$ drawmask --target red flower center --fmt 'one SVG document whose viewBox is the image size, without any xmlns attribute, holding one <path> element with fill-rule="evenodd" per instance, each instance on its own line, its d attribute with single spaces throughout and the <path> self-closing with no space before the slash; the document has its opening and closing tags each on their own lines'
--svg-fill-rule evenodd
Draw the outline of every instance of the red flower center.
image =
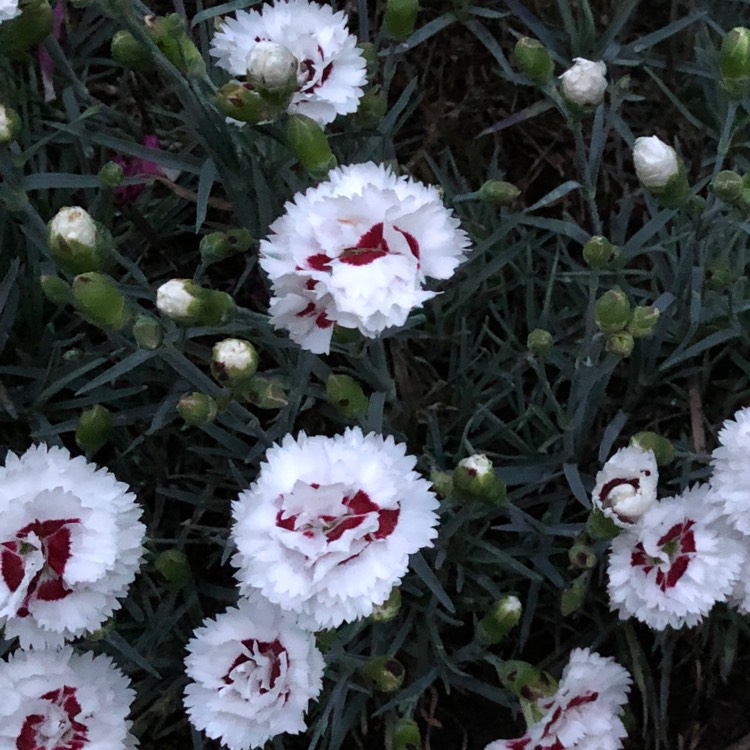
<svg viewBox="0 0 750 750">
<path fill-rule="evenodd" d="M 45 714 L 32 714 L 26 717 L 16 741 L 16 750 L 82 750 L 88 743 L 88 727 L 77 719 L 82 710 L 76 696 L 76 689 L 66 685 L 63 688 L 46 693 L 39 698 L 48 702 L 48 708 Z"/>
<path fill-rule="evenodd" d="M 668 556 L 668 563 L 647 554 L 642 543 L 637 544 L 631 555 L 631 567 L 641 567 L 645 576 L 656 568 L 656 582 L 662 592 L 675 586 L 688 569 L 691 558 L 696 549 L 693 527 L 695 523 L 692 519 L 681 523 L 675 524 L 658 540 L 657 545 Z"/>
<path fill-rule="evenodd" d="M 29 583 L 22 603 L 17 612 L 18 617 L 27 617 L 29 603 L 34 600 L 45 601 L 55 601 L 63 599 L 73 592 L 65 584 L 62 578 L 67 563 L 71 556 L 71 525 L 80 523 L 80 519 L 62 519 L 39 521 L 38 519 L 16 532 L 15 539 L 0 544 L 0 575 L 11 593 L 17 591 L 25 577 L 26 555 L 37 549 L 36 544 L 40 544 L 44 565 L 34 575 Z M 33 533 L 35 540 L 27 540 Z"/>
<path fill-rule="evenodd" d="M 258 656 L 265 658 L 270 662 L 268 674 L 265 680 L 261 679 L 259 690 L 260 694 L 264 694 L 274 689 L 281 674 L 281 656 L 288 654 L 278 639 L 272 642 L 259 641 L 254 639 L 247 639 L 242 641 L 245 652 L 241 653 L 233 662 L 222 679 L 225 684 L 232 685 L 239 679 L 239 672 L 233 676 L 233 672 L 243 664 L 252 663 L 257 665 Z"/>
</svg>

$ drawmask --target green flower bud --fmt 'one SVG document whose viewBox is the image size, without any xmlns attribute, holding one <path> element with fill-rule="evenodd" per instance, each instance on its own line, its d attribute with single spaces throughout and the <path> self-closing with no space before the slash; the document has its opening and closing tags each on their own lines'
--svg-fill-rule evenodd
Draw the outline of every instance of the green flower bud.
<svg viewBox="0 0 750 750">
<path fill-rule="evenodd" d="M 542 43 L 537 40 L 522 36 L 515 45 L 515 56 L 518 67 L 525 75 L 538 85 L 543 85 L 551 80 L 554 72 L 554 64 L 548 52 Z"/>
<path fill-rule="evenodd" d="M 192 77 L 206 77 L 206 67 L 200 52 L 189 37 L 183 21 L 179 14 L 173 13 L 168 16 L 162 17 L 151 15 L 144 18 L 146 29 L 148 34 L 168 60 L 181 72 Z"/>
<path fill-rule="evenodd" d="M 454 473 L 436 470 L 432 470 L 430 480 L 432 482 L 433 488 L 440 498 L 445 499 L 450 498 L 453 493 L 453 474 Z"/>
<path fill-rule="evenodd" d="M 721 77 L 721 85 L 731 97 L 741 99 L 750 91 L 750 29 L 743 27 L 736 27 L 725 36 L 720 50 L 719 65 Z"/>
<path fill-rule="evenodd" d="M 22 59 L 31 47 L 43 41 L 52 31 L 54 24 L 54 17 L 52 9 L 47 0 L 20 0 L 19 5 L 20 15 L 0 23 L 0 54 L 14 60 Z"/>
<path fill-rule="evenodd" d="M 378 656 L 370 659 L 362 668 L 362 673 L 368 683 L 376 689 L 382 692 L 394 692 L 400 688 L 404 681 L 405 677 L 405 670 L 402 664 L 395 659 L 385 656 Z"/>
<path fill-rule="evenodd" d="M 604 293 L 596 303 L 595 310 L 595 317 L 596 323 L 600 330 L 606 333 L 615 333 L 624 330 L 632 318 L 631 306 L 627 297 L 620 289 L 613 289 Z"/>
<path fill-rule="evenodd" d="M 9 107 L 6 107 L 0 104 L 0 145 L 6 144 L 15 140 L 21 129 L 22 123 L 17 113 Z"/>
<path fill-rule="evenodd" d="M 250 383 L 245 396 L 249 402 L 262 409 L 279 409 L 285 407 L 288 403 L 288 397 L 282 381 L 277 378 L 272 378 L 257 376 Z"/>
<path fill-rule="evenodd" d="M 540 670 L 529 663 L 518 660 L 507 660 L 505 661 L 497 661 L 494 665 L 501 683 L 504 687 L 523 699 L 533 702 L 552 695 L 557 691 L 557 683 L 548 673 Z"/>
<path fill-rule="evenodd" d="M 422 746 L 422 742 L 420 732 L 417 724 L 413 719 L 407 718 L 400 718 L 395 724 L 393 728 L 390 743 L 387 744 L 386 750 L 419 750 Z"/>
<path fill-rule="evenodd" d="M 154 568 L 162 577 L 176 589 L 181 588 L 191 579 L 191 569 L 185 553 L 177 549 L 170 549 L 162 552 L 158 555 L 154 561 Z"/>
<path fill-rule="evenodd" d="M 253 237 L 249 230 L 245 228 L 236 228 L 225 231 L 226 240 L 230 248 L 232 248 L 234 254 L 243 253 L 250 249 L 253 244 Z"/>
<path fill-rule="evenodd" d="M 349 376 L 344 374 L 334 375 L 329 376 L 326 382 L 326 395 L 331 403 L 343 416 L 350 418 L 366 411 L 369 403 L 368 399 L 359 383 Z"/>
<path fill-rule="evenodd" d="M 453 485 L 457 491 L 470 497 L 493 503 L 503 503 L 506 498 L 505 484 L 496 474 L 492 462 L 483 454 L 476 454 L 460 461 L 453 473 Z"/>
<path fill-rule="evenodd" d="M 595 509 L 591 511 L 585 527 L 586 532 L 591 539 L 597 541 L 608 541 L 618 536 L 621 530 L 612 519 L 604 515 L 600 510 Z"/>
<path fill-rule="evenodd" d="M 218 405 L 214 398 L 206 394 L 199 392 L 192 392 L 182 396 L 177 405 L 177 410 L 187 425 L 195 426 L 203 426 L 209 424 L 214 421 L 218 413 Z"/>
<path fill-rule="evenodd" d="M 98 174 L 99 180 L 103 187 L 108 188 L 114 188 L 120 185 L 124 177 L 124 171 L 121 165 L 113 161 L 109 161 L 102 166 Z"/>
<path fill-rule="evenodd" d="M 384 93 L 380 87 L 376 87 L 365 93 L 360 100 L 358 109 L 355 116 L 359 125 L 365 127 L 375 127 L 381 122 L 387 111 L 387 100 Z"/>
<path fill-rule="evenodd" d="M 231 256 L 235 253 L 227 241 L 225 232 L 213 232 L 204 236 L 201 240 L 199 248 L 202 260 L 207 265 L 220 261 Z"/>
<path fill-rule="evenodd" d="M 626 331 L 610 334 L 606 342 L 605 347 L 606 351 L 621 357 L 625 358 L 629 357 L 633 350 L 634 346 L 634 338 L 632 334 Z"/>
<path fill-rule="evenodd" d="M 139 348 L 149 350 L 154 350 L 160 347 L 163 341 L 163 329 L 161 323 L 155 318 L 149 315 L 143 314 L 138 316 L 133 326 L 133 336 Z"/>
<path fill-rule="evenodd" d="M 63 207 L 48 224 L 48 242 L 53 259 L 64 270 L 72 274 L 77 274 L 102 270 L 110 256 L 113 246 L 112 236 L 106 228 L 96 222 L 82 207 Z"/>
<path fill-rule="evenodd" d="M 229 295 L 223 292 L 205 289 L 195 282 L 187 279 L 172 279 L 161 285 L 157 290 L 156 305 L 160 313 L 170 318 L 181 325 L 192 326 L 217 326 L 222 325 L 230 320 L 236 308 L 234 301 Z"/>
<path fill-rule="evenodd" d="M 96 405 L 81 413 L 75 432 L 75 439 L 78 446 L 89 454 L 94 454 L 107 442 L 112 430 L 112 413 L 102 405 Z"/>
<path fill-rule="evenodd" d="M 222 326 L 230 321 L 236 311 L 236 305 L 233 298 L 227 293 L 215 290 L 203 289 L 200 298 L 200 302 L 202 310 L 198 325 L 209 326 Z"/>
<path fill-rule="evenodd" d="M 666 438 L 653 432 L 644 431 L 633 435 L 630 440 L 630 445 L 638 447 L 645 451 L 653 451 L 657 465 L 661 467 L 667 465 L 673 461 L 675 456 L 675 452 L 673 444 Z"/>
<path fill-rule="evenodd" d="M 718 173 L 713 179 L 711 183 L 711 188 L 716 195 L 723 201 L 733 205 L 741 200 L 744 185 L 742 176 L 733 171 L 725 170 Z"/>
<path fill-rule="evenodd" d="M 737 277 L 730 267 L 724 263 L 718 263 L 707 267 L 707 285 L 710 289 L 720 291 L 729 289 L 736 281 Z"/>
<path fill-rule="evenodd" d="M 538 357 L 544 357 L 552 347 L 553 341 L 552 335 L 549 331 L 540 328 L 536 328 L 529 333 L 526 344 L 530 353 Z"/>
<path fill-rule="evenodd" d="M 392 620 L 399 614 L 401 603 L 401 595 L 399 587 L 394 587 L 391 591 L 388 598 L 381 604 L 375 606 L 369 617 L 370 620 L 376 622 L 387 622 Z"/>
<path fill-rule="evenodd" d="M 328 143 L 325 133 L 319 124 L 305 115 L 294 114 L 289 116 L 286 128 L 286 139 L 288 147 L 297 157 L 304 168 L 315 178 L 323 178 L 337 163 Z"/>
<path fill-rule="evenodd" d="M 77 275 L 73 281 L 72 289 L 74 305 L 80 313 L 93 322 L 103 327 L 118 330 L 122 329 L 130 320 L 130 315 L 125 298 L 108 276 L 95 272 L 91 272 Z"/>
<path fill-rule="evenodd" d="M 357 45 L 361 50 L 366 63 L 366 72 L 368 80 L 371 80 L 377 73 L 379 66 L 379 62 L 377 49 L 373 43 L 369 42 L 361 42 Z"/>
<path fill-rule="evenodd" d="M 584 570 L 590 570 L 596 565 L 596 556 L 593 550 L 590 546 L 579 541 L 574 544 L 568 551 L 569 562 L 571 567 Z"/>
<path fill-rule="evenodd" d="M 583 604 L 587 595 L 589 574 L 588 572 L 584 572 L 572 581 L 571 585 L 564 589 L 561 596 L 560 610 L 563 616 L 568 616 L 578 610 Z"/>
<path fill-rule="evenodd" d="M 150 50 L 136 40 L 132 34 L 125 30 L 120 30 L 113 36 L 111 44 L 111 53 L 113 60 L 124 67 L 129 68 L 138 72 L 150 72 L 155 69 L 155 65 L 153 56 Z"/>
<path fill-rule="evenodd" d="M 607 266 L 619 253 L 619 248 L 611 244 L 608 239 L 602 236 L 592 236 L 583 247 L 583 258 L 588 265 L 593 268 L 601 268 Z"/>
<path fill-rule="evenodd" d="M 640 338 L 645 336 L 651 334 L 659 318 L 660 314 L 659 309 L 653 306 L 637 306 L 633 311 L 633 317 L 626 330 L 635 338 Z"/>
<path fill-rule="evenodd" d="M 251 381 L 256 372 L 258 365 L 258 356 L 256 350 L 250 342 L 241 339 L 229 338 L 221 341 L 214 345 L 212 352 L 211 371 L 215 379 L 222 383 L 227 383 L 232 386 Z"/>
<path fill-rule="evenodd" d="M 238 81 L 230 81 L 219 89 L 214 103 L 222 114 L 239 121 L 253 124 L 274 121 L 285 108 L 268 102 L 258 91 L 250 90 Z"/>
<path fill-rule="evenodd" d="M 418 0 L 387 0 L 386 5 L 383 22 L 385 30 L 390 36 L 399 41 L 405 40 L 412 34 L 414 30 L 419 9 L 419 4 Z"/>
<path fill-rule="evenodd" d="M 509 182 L 496 180 L 489 180 L 482 185 L 478 192 L 478 198 L 483 201 L 488 203 L 492 203 L 501 207 L 510 205 L 514 200 L 520 196 L 521 192 L 516 186 Z"/>
<path fill-rule="evenodd" d="M 522 613 L 522 605 L 520 599 L 514 595 L 506 595 L 494 603 L 488 613 L 477 623 L 476 636 L 479 642 L 487 645 L 500 643 L 520 621 Z"/>
<path fill-rule="evenodd" d="M 58 276 L 50 275 L 41 275 L 40 280 L 42 290 L 48 300 L 54 304 L 60 305 L 73 304 L 72 288 L 67 282 Z"/>
</svg>

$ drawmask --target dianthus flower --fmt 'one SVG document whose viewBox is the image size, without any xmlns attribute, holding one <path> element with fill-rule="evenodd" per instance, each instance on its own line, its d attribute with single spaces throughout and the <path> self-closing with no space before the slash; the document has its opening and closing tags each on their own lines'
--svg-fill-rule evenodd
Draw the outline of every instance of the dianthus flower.
<svg viewBox="0 0 750 750">
<path fill-rule="evenodd" d="M 310 700 L 316 698 L 322 687 L 323 659 L 315 644 L 314 634 L 301 629 L 292 618 L 275 605 L 259 597 L 253 601 L 241 600 L 238 606 L 204 622 L 188 644 L 187 673 L 191 680 L 186 689 L 185 703 L 192 725 L 234 750 L 262 747 L 269 739 L 284 732 L 294 734 L 305 730 L 304 714 Z"/>
<path fill-rule="evenodd" d="M 98 469 L 82 457 L 72 458 L 66 449 L 42 445 L 31 447 L 20 458 L 9 452 L 4 468 L 0 466 L 0 624 L 5 624 L 5 638 L 19 637 L 22 648 L 56 645 L 99 627 L 120 604 L 117 600 L 125 596 L 140 564 L 145 527 L 139 520 L 141 511 L 128 487 L 104 469 Z"/>
<path fill-rule="evenodd" d="M 0 0 L 0 23 L 10 20 L 20 15 L 19 0 Z"/>
<path fill-rule="evenodd" d="M 246 77 L 249 59 L 255 46 L 261 42 L 273 43 L 287 49 L 297 60 L 297 86 L 288 109 L 292 113 L 303 114 L 324 125 L 333 121 L 337 115 L 356 112 L 366 81 L 365 60 L 355 38 L 346 28 L 347 19 L 343 12 L 334 12 L 331 7 L 302 0 L 280 0 L 272 4 L 267 4 L 259 11 L 237 11 L 235 18 L 227 18 L 212 40 L 211 55 L 217 58 L 217 64 L 235 76 Z"/>
<path fill-rule="evenodd" d="M 555 695 L 538 702 L 537 706 L 544 713 L 541 719 L 530 727 L 523 737 L 510 740 L 498 740 L 487 745 L 485 750 L 619 750 L 627 733 L 619 716 L 622 707 L 626 704 L 631 681 L 629 673 L 611 658 L 602 656 L 587 649 L 576 649 L 572 652 Z"/>
<path fill-rule="evenodd" d="M 411 310 L 437 294 L 422 288 L 428 278 L 448 279 L 462 260 L 469 242 L 456 217 L 444 207 L 437 189 L 395 174 L 388 168 L 371 162 L 343 167 L 330 171 L 328 180 L 287 202 L 286 212 L 270 226 L 272 234 L 260 244 L 260 263 L 271 279 L 274 293 L 270 308 L 272 325 L 290 330 L 290 337 L 304 348 L 319 354 L 329 352 L 333 324 L 358 329 L 364 336 L 375 337 L 390 326 L 403 326 Z"/>
<path fill-rule="evenodd" d="M 618 609 L 621 620 L 632 616 L 655 629 L 691 627 L 699 623 L 715 603 L 726 600 L 735 587 L 745 556 L 742 544 L 724 534 L 720 510 L 710 499 L 708 485 L 700 485 L 688 490 L 681 496 L 664 499 L 649 508 L 633 528 L 620 534 L 612 543 L 608 569 L 608 589 L 612 609 Z"/>
<path fill-rule="evenodd" d="M 314 629 L 332 627 L 370 614 L 375 606 L 382 604 L 408 569 L 408 556 L 431 543 L 436 534 L 438 502 L 427 481 L 413 471 L 417 459 L 406 454 L 404 445 L 374 433 L 365 436 L 358 427 L 332 438 L 300 434 L 296 439 L 289 435 L 268 451 L 256 482 L 234 502 L 232 537 L 239 551 L 232 559 L 243 594 L 258 590 L 272 601 L 300 616 L 300 621 Z"/>
<path fill-rule="evenodd" d="M 74 654 L 70 647 L 60 650 L 44 650 L 18 651 L 5 662 L 0 662 L 0 688 L 4 697 L 0 704 L 0 747 L 21 750 L 128 750 L 137 746 L 129 730 L 130 722 L 126 720 L 134 694 L 129 681 L 106 655 Z"/>
</svg>

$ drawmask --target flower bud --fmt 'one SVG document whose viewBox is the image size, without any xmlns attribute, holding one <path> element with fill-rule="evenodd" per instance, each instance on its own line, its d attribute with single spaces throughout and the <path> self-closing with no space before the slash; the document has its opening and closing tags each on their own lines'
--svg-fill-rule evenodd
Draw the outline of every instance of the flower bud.
<svg viewBox="0 0 750 750">
<path fill-rule="evenodd" d="M 641 184 L 659 198 L 661 204 L 667 208 L 678 208 L 686 205 L 690 198 L 690 188 L 685 172 L 684 166 L 673 148 L 662 141 L 656 136 L 637 138 L 634 145 L 633 156 L 636 173 Z"/>
<path fill-rule="evenodd" d="M 520 196 L 521 192 L 516 186 L 509 182 L 496 180 L 489 180 L 482 185 L 478 192 L 478 198 L 483 201 L 488 203 L 492 203 L 501 207 L 510 205 L 514 200 Z"/>
<path fill-rule="evenodd" d="M 522 613 L 522 605 L 520 599 L 514 595 L 506 595 L 493 604 L 488 613 L 477 623 L 476 636 L 479 642 L 487 645 L 500 643 L 520 621 Z"/>
<path fill-rule="evenodd" d="M 386 746 L 386 750 L 420 750 L 422 743 L 420 732 L 417 723 L 411 718 L 402 717 L 396 721 L 392 731 L 391 741 Z"/>
<path fill-rule="evenodd" d="M 315 178 L 323 178 L 329 170 L 336 166 L 336 159 L 331 150 L 326 136 L 320 125 L 312 119 L 304 115 L 295 114 L 289 116 L 286 128 L 286 139 L 288 147 L 297 157 L 304 168 Z"/>
<path fill-rule="evenodd" d="M 91 272 L 78 275 L 74 278 L 72 288 L 73 302 L 79 313 L 100 326 L 117 330 L 121 329 L 130 321 L 130 315 L 125 298 L 109 278 L 105 275 L 95 272 Z"/>
<path fill-rule="evenodd" d="M 155 66 L 153 56 L 150 50 L 136 40 L 134 36 L 129 32 L 124 30 L 120 30 L 113 36 L 111 44 L 111 55 L 114 61 L 127 68 L 140 72 L 149 72 L 154 70 Z"/>
<path fill-rule="evenodd" d="M 608 336 L 605 346 L 606 351 L 621 357 L 626 358 L 630 356 L 634 348 L 634 335 L 627 331 L 622 331 Z"/>
<path fill-rule="evenodd" d="M 15 60 L 19 60 L 35 45 L 43 41 L 53 31 L 54 21 L 54 16 L 52 8 L 47 0 L 20 0 L 19 7 L 20 13 L 0 23 L 0 55 Z"/>
<path fill-rule="evenodd" d="M 387 599 L 381 604 L 375 606 L 368 619 L 374 622 L 387 622 L 392 620 L 397 616 L 401 606 L 401 595 L 399 587 L 395 586 L 391 591 Z"/>
<path fill-rule="evenodd" d="M 568 551 L 568 557 L 570 566 L 575 569 L 590 570 L 596 565 L 596 556 L 593 550 L 590 546 L 579 541 L 574 544 Z"/>
<path fill-rule="evenodd" d="M 595 541 L 608 541 L 613 539 L 620 534 L 620 528 L 612 519 L 608 517 L 601 511 L 595 508 L 589 515 L 585 528 L 586 532 L 591 539 Z"/>
<path fill-rule="evenodd" d="M 619 248 L 611 244 L 609 240 L 602 236 L 592 236 L 583 247 L 583 257 L 586 263 L 592 268 L 601 268 L 607 266 L 610 262 L 616 258 L 619 253 Z"/>
<path fill-rule="evenodd" d="M 269 95 L 275 103 L 281 103 L 275 98 L 280 96 L 286 106 L 297 86 L 297 73 L 299 66 L 299 61 L 287 47 L 270 41 L 260 41 L 253 46 L 248 56 L 247 63 L 247 81 L 264 96 Z"/>
<path fill-rule="evenodd" d="M 177 405 L 177 410 L 187 425 L 195 426 L 203 426 L 209 424 L 214 421 L 218 413 L 218 405 L 214 398 L 206 394 L 199 392 L 194 392 L 183 395 L 180 399 Z"/>
<path fill-rule="evenodd" d="M 288 397 L 282 381 L 278 378 L 270 378 L 261 376 L 257 376 L 250 381 L 245 396 L 249 402 L 262 409 L 279 409 L 285 407 L 288 403 Z"/>
<path fill-rule="evenodd" d="M 328 377 L 326 384 L 326 395 L 333 406 L 344 416 L 349 418 L 365 412 L 370 402 L 358 382 L 348 375 L 335 374 Z"/>
<path fill-rule="evenodd" d="M 114 188 L 120 185 L 124 177 L 124 171 L 121 165 L 113 161 L 109 161 L 104 164 L 99 171 L 98 176 L 103 187 L 108 188 Z"/>
<path fill-rule="evenodd" d="M 72 274 L 79 274 L 102 269 L 109 257 L 113 243 L 111 235 L 105 227 L 96 222 L 82 207 L 63 207 L 48 224 L 48 242 L 53 258 L 62 269 Z"/>
<path fill-rule="evenodd" d="M 588 590 L 589 572 L 584 572 L 574 579 L 569 586 L 564 589 L 561 594 L 560 611 L 563 616 L 568 616 L 579 610 L 584 603 Z"/>
<path fill-rule="evenodd" d="M 532 702 L 554 694 L 557 688 L 557 683 L 547 672 L 543 672 L 529 663 L 518 660 L 497 661 L 494 665 L 501 683 L 504 687 L 512 692 L 517 696 Z"/>
<path fill-rule="evenodd" d="M 78 446 L 83 450 L 90 454 L 96 453 L 107 441 L 112 431 L 112 413 L 102 405 L 96 405 L 81 413 L 75 432 L 75 439 Z"/>
<path fill-rule="evenodd" d="M 183 20 L 179 14 L 174 13 L 167 16 L 161 17 L 151 15 L 144 18 L 147 33 L 172 65 L 185 74 L 192 77 L 204 77 L 206 73 L 205 63 L 200 52 L 189 37 Z"/>
<path fill-rule="evenodd" d="M 435 491 L 441 499 L 449 499 L 453 493 L 453 473 L 444 471 L 434 470 L 431 473 L 430 480 Z"/>
<path fill-rule="evenodd" d="M 139 348 L 149 350 L 155 350 L 161 346 L 163 339 L 163 329 L 159 321 L 150 315 L 143 314 L 138 316 L 133 326 L 133 336 Z"/>
<path fill-rule="evenodd" d="M 453 485 L 457 491 L 471 497 L 494 503 L 500 503 L 505 501 L 505 484 L 496 474 L 492 462 L 483 454 L 476 454 L 460 461 L 453 473 Z"/>
<path fill-rule="evenodd" d="M 386 0 L 386 5 L 383 22 L 385 30 L 389 35 L 398 41 L 402 41 L 406 39 L 413 33 L 419 9 L 419 4 L 418 0 Z"/>
<path fill-rule="evenodd" d="M 719 64 L 722 86 L 731 97 L 741 99 L 750 91 L 750 29 L 743 27 L 735 27 L 724 37 L 720 51 Z"/>
<path fill-rule="evenodd" d="M 173 279 L 164 283 L 157 289 L 156 306 L 160 313 L 170 318 L 180 325 L 193 326 L 212 326 L 224 324 L 230 319 L 235 309 L 234 301 L 226 293 L 205 289 L 192 280 L 184 279 Z"/>
<path fill-rule="evenodd" d="M 54 304 L 58 305 L 73 304 L 72 288 L 67 282 L 58 276 L 50 275 L 41 275 L 40 280 L 42 290 L 48 300 Z"/>
<path fill-rule="evenodd" d="M 522 36 L 515 45 L 515 58 L 519 69 L 536 84 L 542 85 L 551 80 L 554 70 L 554 64 L 545 46 L 537 40 Z"/>
<path fill-rule="evenodd" d="M 15 140 L 21 129 L 22 124 L 19 116 L 12 108 L 0 105 L 0 145 L 6 144 Z"/>
<path fill-rule="evenodd" d="M 387 99 L 383 91 L 380 87 L 375 87 L 367 92 L 361 97 L 357 111 L 355 116 L 359 125 L 363 127 L 375 127 L 381 122 L 387 111 Z"/>
<path fill-rule="evenodd" d="M 162 552 L 158 555 L 154 561 L 154 569 L 175 589 L 182 588 L 191 579 L 191 570 L 187 557 L 181 550 L 175 549 L 170 549 Z"/>
<path fill-rule="evenodd" d="M 601 103 L 608 84 L 606 78 L 606 64 L 600 61 L 594 62 L 579 57 L 574 59 L 574 65 L 559 76 L 564 97 L 571 103 L 583 108 L 594 107 Z"/>
<path fill-rule="evenodd" d="M 639 520 L 642 516 L 657 500 L 658 469 L 654 452 L 635 446 L 630 446 L 621 449 L 611 456 L 596 476 L 596 483 L 592 493 L 592 507 L 600 511 L 621 528 L 627 528 Z"/>
<path fill-rule="evenodd" d="M 211 373 L 217 381 L 235 385 L 250 381 L 256 373 L 258 365 L 258 355 L 252 344 L 245 340 L 230 338 L 221 341 L 214 345 L 212 352 Z"/>
<path fill-rule="evenodd" d="M 540 328 L 536 328 L 528 334 L 526 345 L 529 352 L 533 355 L 539 357 L 543 357 L 548 353 L 552 346 L 553 342 L 553 338 L 551 333 L 545 329 Z"/>
<path fill-rule="evenodd" d="M 241 122 L 256 124 L 273 121 L 286 108 L 270 103 L 258 91 L 250 90 L 238 81 L 230 81 L 218 90 L 215 101 L 217 108 L 225 115 Z"/>
<path fill-rule="evenodd" d="M 716 291 L 724 291 L 732 287 L 737 280 L 737 275 L 725 262 L 719 262 L 718 263 L 707 266 L 707 287 Z"/>
<path fill-rule="evenodd" d="M 711 183 L 711 188 L 716 195 L 723 201 L 732 205 L 741 200 L 744 186 L 743 179 L 740 175 L 735 172 L 729 170 L 725 170 L 718 173 L 713 179 Z"/>
<path fill-rule="evenodd" d="M 632 317 L 631 307 L 627 297 L 620 289 L 614 289 L 606 292 L 597 300 L 595 308 L 595 317 L 596 323 L 600 330 L 606 333 L 615 333 L 623 330 L 628 324 Z"/>
<path fill-rule="evenodd" d="M 385 656 L 378 656 L 370 659 L 362 668 L 362 674 L 370 685 L 381 692 L 394 692 L 400 688 L 404 681 L 405 677 L 405 670 L 402 664 L 395 659 Z"/>
<path fill-rule="evenodd" d="M 653 432 L 644 431 L 631 436 L 630 445 L 638 448 L 646 452 L 652 452 L 656 461 L 657 466 L 664 466 L 674 461 L 675 453 L 674 447 L 670 440 Z"/>
<path fill-rule="evenodd" d="M 640 338 L 651 334 L 659 318 L 660 314 L 659 309 L 653 306 L 637 306 L 633 311 L 633 316 L 631 321 L 628 326 L 627 331 L 635 338 Z"/>
</svg>

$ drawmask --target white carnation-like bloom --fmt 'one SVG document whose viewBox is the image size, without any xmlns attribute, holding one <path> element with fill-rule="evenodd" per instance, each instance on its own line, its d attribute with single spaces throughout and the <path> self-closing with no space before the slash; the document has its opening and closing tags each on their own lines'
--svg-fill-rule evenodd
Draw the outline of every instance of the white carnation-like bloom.
<svg viewBox="0 0 750 750">
<path fill-rule="evenodd" d="M 19 637 L 22 648 L 61 645 L 67 640 L 98 628 L 119 606 L 140 565 L 145 527 L 139 520 L 141 513 L 134 494 L 111 473 L 88 462 L 82 457 L 71 458 L 67 450 L 42 444 L 31 448 L 19 458 L 9 452 L 4 467 L 0 467 L 0 625 L 5 625 L 5 638 Z"/>
<path fill-rule="evenodd" d="M 655 136 L 637 138 L 634 145 L 633 158 L 636 173 L 640 182 L 649 189 L 657 189 L 665 187 L 671 178 L 677 175 L 680 169 L 678 157 L 674 149 Z"/>
<path fill-rule="evenodd" d="M 408 569 L 408 556 L 431 544 L 436 535 L 438 501 L 427 482 L 413 470 L 417 459 L 406 454 L 406 446 L 372 432 L 365 436 L 359 428 L 351 428 L 334 437 L 289 435 L 268 451 L 256 482 L 233 503 L 233 538 L 238 550 L 233 560 L 242 594 L 258 590 L 272 601 L 300 616 L 300 621 L 312 629 L 334 627 L 370 614 L 375 606 L 383 603 Z"/>
<path fill-rule="evenodd" d="M 366 80 L 366 62 L 354 36 L 346 28 L 347 19 L 343 12 L 334 12 L 329 5 L 320 5 L 303 0 L 280 0 L 274 3 L 266 5 L 259 11 L 237 11 L 234 18 L 227 18 L 212 40 L 211 55 L 217 58 L 217 64 L 235 76 L 242 77 L 246 75 L 254 48 L 264 42 L 271 42 L 286 48 L 297 60 L 297 87 L 288 109 L 292 113 L 306 115 L 322 125 L 332 122 L 337 115 L 353 113 L 357 110 Z M 259 61 L 253 57 L 253 75 L 263 75 Z M 274 71 L 272 78 L 278 77 Z"/>
<path fill-rule="evenodd" d="M 712 497 L 722 508 L 730 522 L 744 535 L 750 535 L 750 460 L 750 408 L 745 407 L 736 412 L 733 418 L 725 421 L 718 435 L 720 444 L 712 453 L 713 474 L 710 480 L 710 484 L 713 491 Z"/>
<path fill-rule="evenodd" d="M 244 340 L 238 339 L 225 339 L 215 344 L 212 350 L 212 358 L 215 363 L 224 367 L 230 370 L 243 371 L 253 367 L 257 367 L 258 356 L 252 344 Z"/>
<path fill-rule="evenodd" d="M 65 207 L 59 210 L 50 222 L 49 229 L 51 237 L 60 239 L 66 242 L 76 242 L 87 247 L 95 247 L 97 232 L 95 222 L 88 212 L 79 206 L 74 207 Z"/>
<path fill-rule="evenodd" d="M 613 540 L 608 565 L 608 590 L 612 609 L 617 609 L 621 620 L 632 616 L 655 629 L 692 627 L 700 622 L 717 602 L 725 601 L 733 592 L 745 558 L 743 545 L 724 534 L 720 510 L 711 499 L 708 485 L 700 485 L 688 490 L 681 496 L 664 499 L 649 508 L 636 525 Z"/>
<path fill-rule="evenodd" d="M 582 106 L 594 106 L 599 104 L 603 99 L 608 84 L 606 78 L 606 64 L 601 61 L 591 61 L 578 57 L 574 59 L 574 65 L 560 76 L 563 93 L 568 100 Z"/>
<path fill-rule="evenodd" d="M 240 600 L 238 606 L 204 622 L 187 646 L 189 654 L 186 660 L 187 673 L 191 680 L 185 690 L 185 705 L 192 724 L 234 750 L 262 747 L 270 738 L 282 733 L 298 734 L 306 729 L 304 714 L 310 700 L 317 697 L 322 687 L 323 659 L 315 644 L 314 634 L 300 628 L 289 615 L 259 596 L 255 601 Z"/>
<path fill-rule="evenodd" d="M 653 451 L 631 446 L 619 450 L 608 460 L 597 474 L 595 487 L 592 493 L 592 504 L 621 528 L 627 528 L 640 518 L 657 500 L 658 469 Z"/>
<path fill-rule="evenodd" d="M 186 279 L 172 279 L 158 286 L 156 298 L 156 307 L 162 315 L 179 320 L 192 314 L 197 302 L 196 297 L 191 293 L 190 288 L 193 282 Z"/>
<path fill-rule="evenodd" d="M 523 737 L 516 739 L 495 741 L 486 746 L 485 750 L 619 750 L 627 733 L 620 717 L 622 707 L 626 704 L 631 682 L 630 674 L 611 657 L 603 657 L 587 649 L 574 649 L 571 654 L 555 695 L 537 702 L 538 708 L 545 713 L 540 720 L 531 726 Z"/>
<path fill-rule="evenodd" d="M 20 15 L 19 0 L 0 0 L 0 23 L 14 18 Z"/>
<path fill-rule="evenodd" d="M 470 240 L 451 211 L 444 207 L 437 189 L 395 174 L 385 166 L 369 162 L 332 169 L 327 180 L 285 204 L 286 212 L 270 226 L 272 234 L 260 243 L 260 263 L 272 281 L 274 293 L 270 308 L 272 325 L 289 330 L 291 338 L 304 348 L 317 353 L 329 352 L 333 324 L 358 329 L 364 336 L 375 337 L 390 326 L 403 326 L 411 310 L 437 294 L 422 288 L 428 278 L 448 279 L 463 259 Z"/>
<path fill-rule="evenodd" d="M 0 705 L 0 747 L 21 750 L 84 750 L 105 748 L 109 750 L 129 750 L 136 747 L 136 741 L 129 731 L 130 723 L 127 719 L 135 694 L 127 677 L 116 667 L 108 656 L 90 654 L 74 654 L 70 647 L 59 650 L 16 651 L 7 661 L 0 661 L 0 688 L 4 694 Z"/>
</svg>

